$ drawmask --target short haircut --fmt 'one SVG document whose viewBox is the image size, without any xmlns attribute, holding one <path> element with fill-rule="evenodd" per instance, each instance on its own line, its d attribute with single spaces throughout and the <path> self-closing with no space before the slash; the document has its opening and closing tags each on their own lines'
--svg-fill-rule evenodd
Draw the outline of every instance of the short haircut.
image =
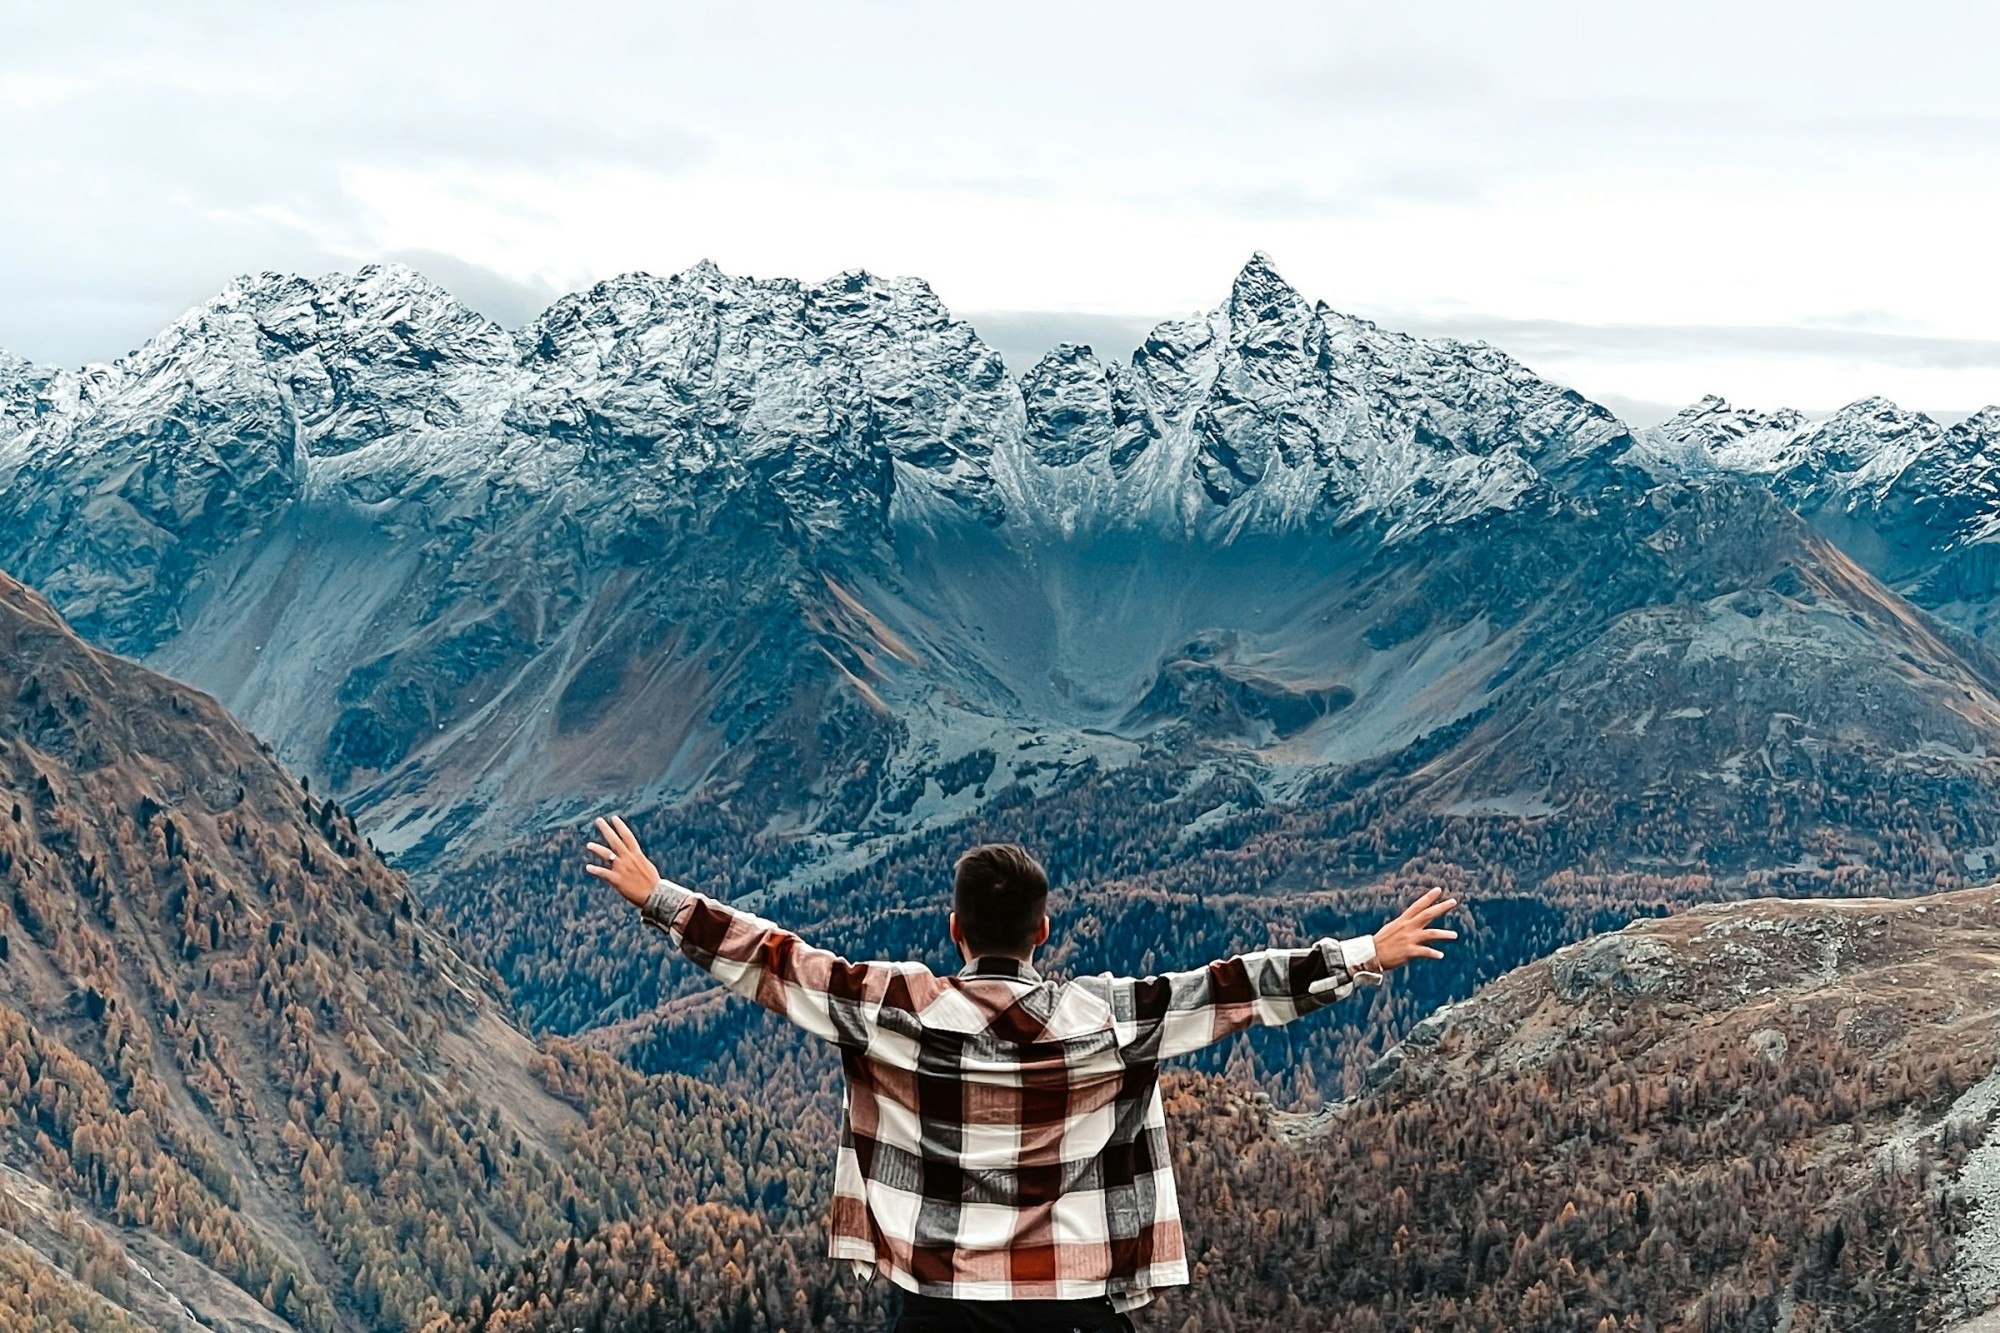
<svg viewBox="0 0 2000 1333">
<path fill-rule="evenodd" d="M 967 947 L 976 956 L 985 953 L 1025 954 L 1032 951 L 1047 904 L 1049 879 L 1042 865 L 1018 843 L 988 843 L 971 847 L 954 861 L 954 909 Z"/>
</svg>

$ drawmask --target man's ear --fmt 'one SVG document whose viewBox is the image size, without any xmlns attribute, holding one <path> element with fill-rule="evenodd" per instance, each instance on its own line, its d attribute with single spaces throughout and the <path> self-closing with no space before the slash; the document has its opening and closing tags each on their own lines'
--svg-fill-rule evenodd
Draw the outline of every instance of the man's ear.
<svg viewBox="0 0 2000 1333">
<path fill-rule="evenodd" d="M 1051 930 L 1051 919 L 1044 914 L 1034 943 L 1038 947 L 1045 943 L 1049 937 Z"/>
<path fill-rule="evenodd" d="M 963 944 L 964 938 L 956 911 L 949 914 L 948 931 L 950 939 L 956 944 Z"/>
</svg>

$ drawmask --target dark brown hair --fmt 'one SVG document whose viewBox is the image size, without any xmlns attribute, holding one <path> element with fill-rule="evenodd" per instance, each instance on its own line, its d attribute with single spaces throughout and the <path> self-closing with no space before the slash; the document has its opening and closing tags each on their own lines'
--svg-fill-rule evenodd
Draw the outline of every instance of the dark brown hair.
<svg viewBox="0 0 2000 1333">
<path fill-rule="evenodd" d="M 954 909 L 968 949 L 976 956 L 987 953 L 1024 955 L 1032 951 L 1047 902 L 1049 881 L 1042 865 L 1018 843 L 991 843 L 974 846 L 960 855 L 954 863 Z"/>
</svg>

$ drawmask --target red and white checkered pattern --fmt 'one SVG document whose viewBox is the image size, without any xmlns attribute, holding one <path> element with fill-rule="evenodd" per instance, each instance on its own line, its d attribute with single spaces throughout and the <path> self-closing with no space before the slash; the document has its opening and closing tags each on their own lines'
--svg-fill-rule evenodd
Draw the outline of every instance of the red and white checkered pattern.
<svg viewBox="0 0 2000 1333">
<path fill-rule="evenodd" d="M 1107 1295 L 1119 1310 L 1144 1304 L 1155 1288 L 1189 1281 L 1156 1062 L 1200 1048 L 1256 1024 L 1279 1025 L 1350 993 L 1357 981 L 1377 981 L 1371 937 L 1247 953 L 1186 971 L 1136 978 L 1100 974 L 1061 982 L 1044 979 L 1027 963 L 1003 957 L 979 958 L 955 976 L 940 978 L 919 962 L 848 962 L 751 913 L 663 879 L 641 909 L 641 918 L 727 987 L 840 1046 L 845 1074 L 844 1116 L 831 1206 L 829 1253 L 927 1295 L 965 1299 L 1068 1299 Z"/>
</svg>

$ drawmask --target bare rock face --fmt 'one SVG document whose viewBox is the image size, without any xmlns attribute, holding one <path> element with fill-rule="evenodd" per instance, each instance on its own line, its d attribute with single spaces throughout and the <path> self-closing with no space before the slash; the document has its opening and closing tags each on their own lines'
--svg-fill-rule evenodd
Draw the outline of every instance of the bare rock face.
<svg viewBox="0 0 2000 1333">
<path fill-rule="evenodd" d="M 956 741 L 903 734 L 898 691 L 942 700 L 950 730 L 1005 726 L 1030 735 L 1139 710 L 1175 636 L 1236 627 L 1202 609 L 1195 620 L 1143 604 L 1075 542 L 1109 529 L 1129 532 L 1165 568 L 1256 537 L 1299 545 L 1255 559 L 1243 577 L 1315 563 L 1314 534 L 1357 527 L 1377 543 L 1545 498 L 1566 465 L 1622 449 L 1627 434 L 1611 416 L 1488 349 L 1403 338 L 1305 303 L 1259 255 L 1211 317 L 1162 326 L 1128 365 L 1101 366 L 1086 348 L 1060 348 L 1016 385 L 996 355 L 921 282 L 850 272 L 818 284 L 734 278 L 705 263 L 669 279 L 630 274 L 562 299 L 516 336 L 393 264 L 325 278 L 246 276 L 118 365 L 52 373 L 9 360 L 0 373 L 0 559 L 103 643 L 206 686 L 367 817 L 382 844 L 418 861 L 614 797 L 660 796 L 746 779 L 793 803 L 822 778 L 901 749 L 951 763 Z M 1330 711 L 1337 685 L 1271 689 L 1227 683 L 1254 716 L 1230 734 L 1288 734 Z M 1159 622 L 1159 642 L 1105 642 L 1099 625 L 1072 627 L 1059 585 L 1122 598 L 1122 614 Z M 982 561 L 998 561 L 1025 601 L 987 609 Z M 822 755 L 799 722 L 846 713 L 842 741 Z M 981 618 L 1022 651 L 982 661 Z M 1050 680 L 1088 714 L 1047 715 Z M 905 660 L 877 632 L 934 650 Z"/>
</svg>

